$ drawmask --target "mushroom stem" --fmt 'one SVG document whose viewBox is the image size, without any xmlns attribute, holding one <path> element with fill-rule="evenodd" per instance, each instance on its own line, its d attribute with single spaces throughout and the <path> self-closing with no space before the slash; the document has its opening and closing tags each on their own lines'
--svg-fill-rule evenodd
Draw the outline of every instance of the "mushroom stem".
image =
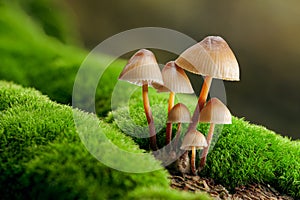
<svg viewBox="0 0 300 200">
<path fill-rule="evenodd" d="M 174 92 L 170 92 L 169 97 L 168 107 L 168 111 L 169 113 L 172 108 L 173 108 L 175 99 L 175 93 Z"/>
<path fill-rule="evenodd" d="M 206 163 L 206 160 L 210 146 L 212 138 L 213 138 L 213 136 L 215 125 L 216 124 L 212 123 L 211 122 L 208 134 L 206 140 L 207 138 L 207 147 L 204 148 L 202 153 L 200 162 L 199 166 L 199 170 L 203 169 Z"/>
<path fill-rule="evenodd" d="M 178 145 L 180 137 L 181 129 L 181 123 L 178 123 L 177 131 L 176 134 L 175 138 L 174 149 L 177 150 Z"/>
<path fill-rule="evenodd" d="M 166 128 L 166 145 L 169 144 L 172 138 L 172 123 L 167 123 Z M 170 92 L 168 104 L 168 114 L 173 107 L 174 106 L 175 94 L 174 92 Z"/>
<path fill-rule="evenodd" d="M 196 147 L 194 146 L 193 145 L 191 151 L 192 149 L 191 161 L 191 170 L 193 175 L 196 175 L 196 167 L 195 163 L 196 151 Z"/>
<path fill-rule="evenodd" d="M 198 100 L 198 102 L 192 117 L 192 123 L 190 123 L 190 125 L 188 129 L 188 131 L 193 130 L 195 130 L 197 126 L 200 114 L 200 112 L 204 106 L 205 103 L 208 95 L 212 80 L 212 77 L 210 76 L 206 76 L 204 80 L 200 94 Z"/>
<path fill-rule="evenodd" d="M 148 124 L 149 128 L 150 140 L 150 147 L 153 151 L 157 150 L 156 136 L 155 125 L 154 127 L 154 122 L 151 110 L 148 95 L 148 85 L 146 82 L 142 87 L 142 91 L 144 108 Z"/>
</svg>

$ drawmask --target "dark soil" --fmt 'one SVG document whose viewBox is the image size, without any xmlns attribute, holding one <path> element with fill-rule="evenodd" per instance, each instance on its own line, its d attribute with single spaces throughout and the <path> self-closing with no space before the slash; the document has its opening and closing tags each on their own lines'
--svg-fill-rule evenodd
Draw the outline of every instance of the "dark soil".
<svg viewBox="0 0 300 200">
<path fill-rule="evenodd" d="M 170 176 L 171 182 L 171 187 L 176 189 L 195 192 L 206 192 L 215 199 L 222 200 L 293 200 L 293 198 L 285 195 L 280 194 L 279 192 L 269 185 L 259 184 L 252 184 L 245 186 L 236 187 L 233 194 L 229 193 L 227 189 L 221 185 L 215 183 L 213 179 L 206 178 L 202 178 L 198 176 L 194 176 L 186 175 L 182 176 L 172 175 Z"/>
</svg>

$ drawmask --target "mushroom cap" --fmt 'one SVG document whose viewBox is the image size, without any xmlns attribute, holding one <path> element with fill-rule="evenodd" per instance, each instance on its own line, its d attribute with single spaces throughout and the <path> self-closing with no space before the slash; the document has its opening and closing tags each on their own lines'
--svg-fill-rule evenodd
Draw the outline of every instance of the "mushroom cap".
<svg viewBox="0 0 300 200">
<path fill-rule="evenodd" d="M 169 91 L 176 93 L 194 93 L 192 86 L 188 77 L 182 68 L 181 68 L 177 66 L 176 65 L 174 61 L 171 61 L 166 64 L 162 70 L 162 74 L 164 85 L 158 85 L 156 84 L 152 86 L 159 92 L 171 92 Z"/>
<path fill-rule="evenodd" d="M 132 56 L 129 60 L 127 64 L 124 68 L 119 77 L 119 80 L 124 80 L 129 82 L 140 86 L 146 83 L 151 86 L 154 83 L 163 84 L 163 81 L 161 72 L 158 64 L 154 55 L 151 51 L 145 49 L 141 49 Z"/>
<path fill-rule="evenodd" d="M 191 115 L 188 109 L 184 104 L 180 103 L 178 103 L 171 109 L 168 115 L 168 123 L 190 123 L 191 121 Z"/>
<path fill-rule="evenodd" d="M 185 150 L 190 150 L 193 148 L 191 147 L 196 147 L 196 149 L 201 149 L 208 146 L 205 136 L 200 132 L 196 130 L 192 130 L 192 131 L 187 132 L 184 138 L 181 146 L 180 149 Z"/>
<path fill-rule="evenodd" d="M 229 46 L 224 39 L 218 36 L 208 36 L 198 43 L 185 50 L 175 61 L 178 66 L 184 69 L 193 73 L 198 74 L 205 76 L 211 76 L 211 77 L 224 80 L 239 81 L 239 66 L 235 56 Z"/>
<path fill-rule="evenodd" d="M 200 113 L 199 122 L 204 122 L 218 124 L 230 124 L 232 123 L 232 119 L 231 114 L 227 107 L 217 98 L 211 98 L 206 104 Z"/>
</svg>

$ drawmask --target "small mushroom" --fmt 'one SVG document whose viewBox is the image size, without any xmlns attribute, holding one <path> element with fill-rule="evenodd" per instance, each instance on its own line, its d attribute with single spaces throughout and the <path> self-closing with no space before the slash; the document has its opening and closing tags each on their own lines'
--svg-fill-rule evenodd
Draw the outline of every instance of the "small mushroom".
<svg viewBox="0 0 300 200">
<path fill-rule="evenodd" d="M 181 130 L 181 123 L 190 123 L 191 121 L 191 116 L 189 111 L 187 107 L 183 104 L 182 103 L 178 103 L 171 109 L 168 116 L 168 120 L 167 122 L 171 124 L 172 123 L 178 123 L 178 126 L 175 138 L 175 141 L 174 146 L 176 150 L 179 141 Z"/>
<path fill-rule="evenodd" d="M 148 96 L 148 86 L 152 86 L 154 83 L 163 85 L 162 75 L 154 54 L 150 51 L 145 49 L 141 49 L 132 56 L 129 60 L 127 64 L 124 68 L 119 77 L 119 80 L 124 80 L 142 87 L 143 104 L 149 128 L 150 138 L 150 148 L 153 150 L 157 150 L 156 135 L 155 127 Z"/>
<path fill-rule="evenodd" d="M 168 114 L 174 105 L 175 95 L 175 93 L 194 93 L 194 91 L 188 78 L 186 74 L 183 69 L 177 66 L 176 65 L 174 61 L 171 61 L 166 64 L 162 70 L 162 74 L 164 85 L 162 85 L 154 84 L 154 88 L 156 88 L 158 92 L 170 92 L 169 96 L 168 107 Z M 168 122 L 166 126 L 166 144 L 169 144 L 171 140 L 172 136 L 172 123 Z"/>
<path fill-rule="evenodd" d="M 208 152 L 213 136 L 215 125 L 216 124 L 230 124 L 232 123 L 232 119 L 231 114 L 227 107 L 217 98 L 211 98 L 204 107 L 201 111 L 200 114 L 199 122 L 203 122 L 210 123 L 209 131 L 207 137 L 206 136 L 208 146 L 204 148 L 201 158 L 199 166 L 199 170 L 203 169 L 206 163 L 206 160 Z"/>
<path fill-rule="evenodd" d="M 205 147 L 207 147 L 207 142 L 205 136 L 200 132 L 196 130 L 192 130 L 187 132 L 183 140 L 182 144 L 180 148 L 183 150 L 190 150 L 192 151 L 191 160 L 191 170 L 194 176 L 195 175 L 197 174 L 196 169 L 195 159 L 196 155 L 196 149 L 202 149 Z"/>
<path fill-rule="evenodd" d="M 222 80 L 239 81 L 239 68 L 238 63 L 232 51 L 229 46 L 224 39 L 218 36 L 208 36 L 198 43 L 189 48 L 182 53 L 175 61 L 178 66 L 184 69 L 193 73 L 205 76 L 204 82 L 199 96 L 198 101 L 196 108 L 192 117 L 192 122 L 190 125 L 189 130 L 196 129 L 199 118 L 200 113 L 206 101 L 211 83 L 213 78 L 222 79 Z"/>
</svg>

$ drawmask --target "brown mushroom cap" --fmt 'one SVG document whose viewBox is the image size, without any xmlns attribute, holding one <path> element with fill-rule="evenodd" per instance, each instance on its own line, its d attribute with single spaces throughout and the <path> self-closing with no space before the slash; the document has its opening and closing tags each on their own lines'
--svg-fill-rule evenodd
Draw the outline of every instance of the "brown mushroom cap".
<svg viewBox="0 0 300 200">
<path fill-rule="evenodd" d="M 190 123 L 191 121 L 191 117 L 190 113 L 188 109 L 184 104 L 180 103 L 178 103 L 171 109 L 168 115 L 168 123 Z"/>
<path fill-rule="evenodd" d="M 198 43 L 187 49 L 176 59 L 175 63 L 180 67 L 184 69 L 193 73 L 200 74 L 204 76 L 211 76 L 211 77 L 224 80 L 239 81 L 239 66 L 234 54 L 224 39 L 218 36 L 208 36 Z"/>
<path fill-rule="evenodd" d="M 176 65 L 174 61 L 171 61 L 166 64 L 162 70 L 162 74 L 164 85 L 153 85 L 157 90 L 159 92 L 171 92 L 169 91 L 176 93 L 194 93 L 194 91 L 192 87 L 189 79 L 183 69 L 177 66 Z"/>
<path fill-rule="evenodd" d="M 217 98 L 211 98 L 207 103 L 200 113 L 199 122 L 204 122 L 218 124 L 231 124 L 232 122 L 232 117 L 230 112 L 226 106 Z"/>
<path fill-rule="evenodd" d="M 163 81 L 161 72 L 155 57 L 153 53 L 150 51 L 145 49 L 141 49 L 132 56 L 129 60 L 127 64 L 124 68 L 119 77 L 119 80 L 124 80 L 137 85 L 142 85 L 146 83 L 151 86 L 154 83 L 163 84 Z"/>
<path fill-rule="evenodd" d="M 208 145 L 205 137 L 202 133 L 196 130 L 192 130 L 192 131 L 187 132 L 184 138 L 181 146 L 180 149 L 185 150 L 192 150 L 192 147 L 195 147 L 197 149 L 201 149 L 208 146 L 206 145 Z"/>
</svg>

